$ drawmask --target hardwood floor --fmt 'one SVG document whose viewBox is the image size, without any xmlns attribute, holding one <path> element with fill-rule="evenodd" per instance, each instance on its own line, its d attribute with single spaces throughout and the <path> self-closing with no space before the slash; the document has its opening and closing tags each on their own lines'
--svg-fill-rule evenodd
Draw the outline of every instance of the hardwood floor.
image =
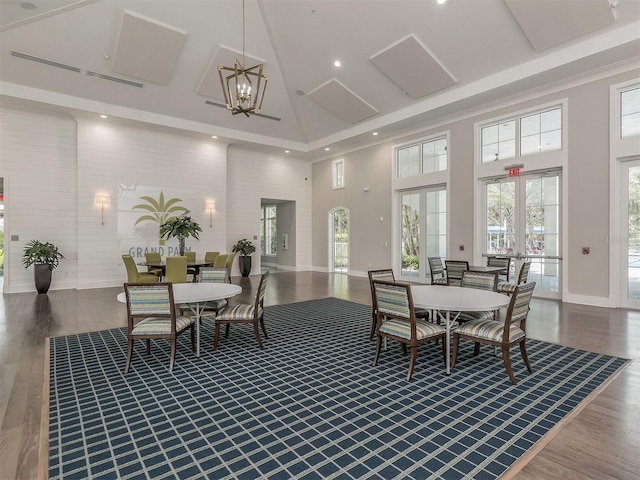
<svg viewBox="0 0 640 480">
<path fill-rule="evenodd" d="M 506 476 L 520 480 L 549 479 L 639 479 L 640 475 L 640 368 L 637 361 L 640 357 L 640 312 L 616 309 L 606 309 L 534 299 L 527 324 L 529 337 L 596 352 L 630 358 L 636 360 L 597 395 L 594 400 L 563 426 L 554 438 L 538 449 L 532 459 L 518 471 L 513 470 Z M 37 479 L 44 370 L 45 338 L 125 326 L 126 307 L 114 298 L 123 288 L 50 291 L 46 296 L 33 293 L 4 295 L 0 307 L 0 479 Z M 279 272 L 270 276 L 264 305 L 281 304 L 332 296 L 370 305 L 370 293 L 367 279 L 312 272 Z M 243 286 L 243 293 L 235 300 L 252 301 L 260 276 L 247 278 L 234 277 L 233 282 Z"/>
</svg>

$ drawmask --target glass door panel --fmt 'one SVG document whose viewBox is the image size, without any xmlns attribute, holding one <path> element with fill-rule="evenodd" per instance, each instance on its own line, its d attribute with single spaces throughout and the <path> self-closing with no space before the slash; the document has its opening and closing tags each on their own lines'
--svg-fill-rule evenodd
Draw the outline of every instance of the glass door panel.
<svg viewBox="0 0 640 480">
<path fill-rule="evenodd" d="M 421 197 L 420 193 L 401 194 L 401 276 L 406 277 L 415 277 L 419 276 L 420 266 L 420 220 L 421 216 L 420 201 Z"/>
<path fill-rule="evenodd" d="M 622 163 L 622 201 L 624 218 L 622 224 L 623 230 L 618 238 L 613 242 L 612 248 L 620 248 L 620 256 L 622 264 L 620 269 L 622 277 L 621 282 L 622 286 L 620 306 L 628 308 L 640 308 L 640 160 L 635 160 Z"/>
<path fill-rule="evenodd" d="M 336 273 L 347 273 L 349 264 L 349 223 L 348 212 L 344 209 L 338 209 L 331 214 L 332 235 L 331 240 L 332 243 L 331 248 L 332 255 L 331 270 Z"/>
<path fill-rule="evenodd" d="M 485 255 L 501 255 L 513 258 L 510 278 L 515 279 L 523 261 L 531 261 L 529 280 L 536 281 L 536 295 L 551 298 L 560 298 L 561 245 L 560 228 L 560 179 L 558 171 L 551 174 L 539 175 L 530 175 L 493 180 L 485 182 Z"/>
</svg>

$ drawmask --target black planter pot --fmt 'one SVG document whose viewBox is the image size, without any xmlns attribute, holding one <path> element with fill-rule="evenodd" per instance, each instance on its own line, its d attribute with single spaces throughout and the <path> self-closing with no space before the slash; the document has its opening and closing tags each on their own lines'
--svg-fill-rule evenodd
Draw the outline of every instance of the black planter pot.
<svg viewBox="0 0 640 480">
<path fill-rule="evenodd" d="M 251 256 L 239 256 L 239 267 L 242 277 L 247 277 L 250 275 L 251 267 Z"/>
<path fill-rule="evenodd" d="M 47 293 L 50 287 L 52 276 L 52 270 L 49 264 L 34 264 L 34 282 L 38 293 Z"/>
</svg>

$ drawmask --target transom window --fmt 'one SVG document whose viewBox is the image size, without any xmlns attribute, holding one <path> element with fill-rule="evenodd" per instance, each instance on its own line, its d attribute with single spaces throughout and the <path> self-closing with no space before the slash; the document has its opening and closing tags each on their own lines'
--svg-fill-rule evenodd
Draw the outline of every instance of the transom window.
<svg viewBox="0 0 640 480">
<path fill-rule="evenodd" d="M 560 106 L 541 111 L 527 114 L 482 127 L 481 132 L 482 156 L 482 162 L 486 163 L 504 159 L 515 158 L 519 151 L 519 157 L 539 153 L 545 151 L 562 150 L 562 110 Z"/>
<path fill-rule="evenodd" d="M 640 134 L 640 87 L 637 86 L 633 88 L 620 93 L 621 109 L 621 137 L 626 137 Z"/>
<path fill-rule="evenodd" d="M 396 172 L 397 178 L 402 178 L 447 170 L 448 166 L 447 153 L 447 137 L 441 137 L 416 144 L 410 145 L 396 149 Z"/>
<path fill-rule="evenodd" d="M 332 189 L 340 189 L 345 187 L 345 178 L 344 159 L 341 159 L 332 161 Z"/>
</svg>

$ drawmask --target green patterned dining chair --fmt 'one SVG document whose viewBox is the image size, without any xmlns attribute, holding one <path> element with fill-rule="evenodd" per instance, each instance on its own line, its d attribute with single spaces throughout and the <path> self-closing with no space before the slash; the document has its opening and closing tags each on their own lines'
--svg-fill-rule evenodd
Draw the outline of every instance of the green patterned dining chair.
<svg viewBox="0 0 640 480">
<path fill-rule="evenodd" d="M 515 290 L 516 286 L 527 282 L 530 269 L 531 262 L 524 262 L 521 267 L 518 276 L 517 283 L 512 283 L 503 281 L 499 281 L 497 285 L 497 291 L 504 294 L 511 295 Z"/>
<path fill-rule="evenodd" d="M 495 267 L 499 267 L 504 268 L 499 272 L 500 278 L 501 281 L 503 276 L 505 281 L 509 282 L 510 273 L 511 265 L 511 257 L 489 256 L 487 258 L 487 266 Z"/>
<path fill-rule="evenodd" d="M 269 276 L 269 271 L 262 274 L 259 285 L 257 289 L 255 299 L 252 304 L 242 304 L 230 305 L 220 310 L 214 318 L 215 323 L 214 338 L 214 346 L 213 350 L 217 351 L 220 335 L 221 324 L 226 326 L 225 335 L 227 339 L 231 324 L 252 324 L 257 342 L 261 350 L 263 346 L 260 336 L 259 327 L 261 327 L 264 337 L 268 339 L 264 321 L 264 298 Z"/>
<path fill-rule="evenodd" d="M 428 262 L 430 270 L 431 284 L 434 285 L 450 285 L 449 280 L 446 275 L 444 269 L 441 257 L 428 257 Z"/>
<path fill-rule="evenodd" d="M 451 285 L 460 285 L 462 280 L 462 276 L 463 272 L 469 269 L 469 265 L 468 261 L 449 260 L 445 260 L 446 275 Z"/>
<path fill-rule="evenodd" d="M 455 366 L 457 358 L 460 340 L 467 340 L 475 343 L 473 356 L 478 356 L 480 352 L 480 344 L 487 344 L 501 349 L 504 364 L 510 379 L 513 385 L 517 384 L 510 358 L 510 348 L 519 345 L 522 358 L 528 371 L 533 372 L 526 351 L 526 320 L 528 315 L 530 302 L 536 282 L 530 282 L 516 286 L 509 304 L 503 321 L 497 321 L 489 319 L 482 319 L 474 320 L 464 323 L 453 331 L 453 350 L 451 368 Z"/>
<path fill-rule="evenodd" d="M 370 330 L 370 340 L 372 340 L 375 335 L 375 331 L 377 322 L 377 311 L 373 286 L 373 280 L 378 280 L 395 282 L 395 276 L 392 269 L 375 269 L 368 271 L 368 275 L 372 299 L 372 322 Z M 415 310 L 417 318 L 422 318 L 426 320 L 430 319 L 430 311 L 422 308 L 416 308 Z"/>
<path fill-rule="evenodd" d="M 125 373 L 129 372 L 132 360 L 134 339 L 146 340 L 146 353 L 150 354 L 152 339 L 168 339 L 170 343 L 170 358 L 169 371 L 172 372 L 175 360 L 177 337 L 189 328 L 191 335 L 191 351 L 196 352 L 196 346 L 194 332 L 194 317 L 177 316 L 172 284 L 167 282 L 160 282 L 155 284 L 133 283 L 124 283 L 127 308 L 127 356 Z"/>
<path fill-rule="evenodd" d="M 407 380 L 412 378 L 417 356 L 417 349 L 419 345 L 428 342 L 442 340 L 443 359 L 445 355 L 445 347 L 444 343 L 446 332 L 445 326 L 418 319 L 415 314 L 415 310 L 410 285 L 404 283 L 390 282 L 379 280 L 373 280 L 372 283 L 377 310 L 376 349 L 373 366 L 378 364 L 383 338 L 398 341 L 405 347 L 410 347 L 410 356 Z"/>
</svg>

